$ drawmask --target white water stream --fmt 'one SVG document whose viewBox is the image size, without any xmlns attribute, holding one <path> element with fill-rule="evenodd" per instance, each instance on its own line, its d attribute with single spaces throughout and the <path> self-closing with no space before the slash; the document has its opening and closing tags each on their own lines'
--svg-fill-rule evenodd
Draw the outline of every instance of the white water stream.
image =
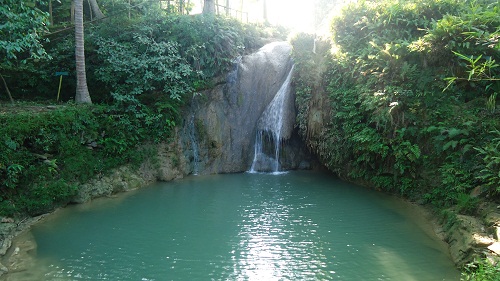
<svg viewBox="0 0 500 281">
<path fill-rule="evenodd" d="M 286 105 L 286 100 L 291 91 L 291 80 L 294 68 L 293 65 L 281 87 L 273 99 L 267 107 L 258 121 L 255 144 L 254 157 L 250 172 L 256 172 L 269 169 L 273 172 L 276 173 L 280 171 L 280 153 L 281 145 L 284 139 L 284 127 L 288 126 L 284 121 L 286 120 L 285 115 L 289 109 Z M 274 144 L 274 159 L 270 156 L 266 155 L 264 148 L 264 141 L 269 141 Z M 266 167 L 265 163 L 270 163 L 271 167 Z M 269 138 L 264 138 L 264 135 L 269 136 Z M 290 132 L 285 133 L 289 136 Z"/>
</svg>

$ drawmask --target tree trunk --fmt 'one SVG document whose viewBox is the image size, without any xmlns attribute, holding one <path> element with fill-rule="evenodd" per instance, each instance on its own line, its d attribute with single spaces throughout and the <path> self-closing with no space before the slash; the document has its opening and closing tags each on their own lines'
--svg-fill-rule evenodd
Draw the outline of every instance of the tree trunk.
<svg viewBox="0 0 500 281">
<path fill-rule="evenodd" d="M 2 80 L 7 93 L 9 98 L 12 104 L 13 102 L 14 104 L 14 101 L 11 94 L 7 84 L 2 74 L 0 72 L 0 77 Z"/>
<path fill-rule="evenodd" d="M 75 1 L 73 0 L 71 2 L 70 15 L 71 13 L 71 23 L 73 23 L 74 25 L 75 21 Z"/>
<path fill-rule="evenodd" d="M 88 3 L 89 9 L 90 21 L 93 21 L 93 13 L 91 4 L 89 0 L 87 1 Z"/>
<path fill-rule="evenodd" d="M 230 8 L 229 10 L 230 6 L 230 1 L 228 0 L 226 0 L 226 16 L 230 17 L 228 16 L 230 16 Z"/>
<path fill-rule="evenodd" d="M 92 104 L 87 85 L 86 76 L 85 62 L 84 45 L 84 37 L 83 14 L 83 0 L 75 0 L 75 48 L 76 70 L 77 85 L 76 90 L 75 103 L 85 103 Z"/>
<path fill-rule="evenodd" d="M 179 5 L 178 10 L 179 14 L 184 14 L 184 0 L 179 0 Z"/>
<path fill-rule="evenodd" d="M 49 0 L 49 17 L 50 25 L 52 26 L 54 25 L 53 18 L 53 13 L 52 0 Z"/>
<path fill-rule="evenodd" d="M 96 19 L 101 19 L 105 17 L 105 16 L 100 9 L 96 0 L 89 0 L 92 10 L 92 12 Z"/>
<path fill-rule="evenodd" d="M 264 22 L 266 23 L 270 22 L 268 21 L 267 6 L 267 0 L 263 0 L 263 14 Z"/>
<path fill-rule="evenodd" d="M 204 0 L 203 14 L 209 14 L 214 15 L 215 13 L 215 0 Z"/>
<path fill-rule="evenodd" d="M 243 18 L 244 4 L 244 0 L 241 0 L 240 2 L 239 9 L 240 17 L 240 21 L 243 22 Z M 248 21 L 248 14 L 247 16 L 247 23 Z"/>
</svg>

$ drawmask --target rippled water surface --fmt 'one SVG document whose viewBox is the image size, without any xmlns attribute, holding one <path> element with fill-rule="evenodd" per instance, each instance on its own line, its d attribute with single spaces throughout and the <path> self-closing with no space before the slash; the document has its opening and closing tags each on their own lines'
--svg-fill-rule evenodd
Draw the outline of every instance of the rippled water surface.
<svg viewBox="0 0 500 281">
<path fill-rule="evenodd" d="M 190 177 L 177 182 L 163 183 L 113 199 L 99 200 L 84 206 L 68 207 L 46 222 L 33 228 L 33 232 L 38 244 L 37 257 L 46 280 L 354 280 L 424 280 L 459 280 L 458 273 L 438 242 L 414 222 L 412 211 L 404 207 L 402 203 L 388 196 L 343 182 L 327 175 L 313 172 L 292 172 L 279 175 L 257 174 L 238 174 Z"/>
</svg>

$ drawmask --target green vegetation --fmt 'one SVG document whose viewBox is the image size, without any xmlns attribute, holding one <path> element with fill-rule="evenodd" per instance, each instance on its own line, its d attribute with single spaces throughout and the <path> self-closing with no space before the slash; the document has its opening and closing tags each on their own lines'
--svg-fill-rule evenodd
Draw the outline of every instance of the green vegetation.
<svg viewBox="0 0 500 281">
<path fill-rule="evenodd" d="M 498 1 L 458 1 L 454 0 L 408 1 L 395 0 L 367 1 L 348 4 L 332 22 L 331 40 L 316 42 L 311 34 L 300 34 L 292 39 L 296 69 L 295 85 L 297 90 L 298 126 L 307 143 L 320 157 L 323 163 L 342 178 L 431 204 L 438 209 L 453 207 L 463 214 L 475 214 L 480 200 L 470 195 L 473 189 L 478 188 L 491 200 L 500 200 L 499 131 L 500 125 L 497 98 L 500 88 L 500 5 Z M 483 266 L 482 270 L 486 276 L 496 270 Z M 499 280 L 471 276 L 469 280 Z M 318 112 L 326 113 L 322 118 L 317 118 Z"/>
<path fill-rule="evenodd" d="M 7 60 L 0 61 L 0 70 L 15 100 L 23 100 L 24 102 L 11 105 L 3 105 L 0 114 L 0 216 L 19 216 L 41 214 L 68 203 L 77 190 L 77 186 L 97 176 L 106 175 L 110 170 L 126 163 L 137 165 L 153 153 L 142 150 L 143 144 L 168 140 L 178 122 L 182 108 L 195 92 L 211 86 L 231 65 L 234 58 L 261 46 L 263 37 L 283 34 L 253 25 L 243 24 L 229 18 L 199 15 L 189 16 L 172 13 L 154 7 L 143 10 L 133 9 L 129 18 L 127 14 L 119 14 L 85 26 L 85 42 L 87 81 L 92 98 L 99 105 L 77 106 L 72 101 L 75 95 L 74 29 L 68 29 L 64 11 L 69 11 L 69 6 L 57 2 L 54 19 L 60 23 L 47 27 L 48 13 L 42 11 L 46 3 L 42 1 L 28 7 L 20 5 L 19 13 L 32 11 L 41 17 L 35 20 L 43 26 L 34 25 L 38 36 L 24 45 L 15 37 L 2 37 L 1 50 L 7 52 Z M 60 104 L 50 109 L 41 104 L 55 103 L 59 80 L 55 72 L 68 71 L 70 76 L 64 77 Z M 103 1 L 105 8 L 120 10 L 120 6 Z M 28 26 L 28 20 L 21 18 L 16 26 Z M 9 6 L 1 7 L 0 14 L 10 13 Z M 9 2 L 10 7 L 16 6 L 17 2 Z M 37 106 L 25 102 L 35 101 Z M 0 99 L 6 100 L 6 96 L 0 95 Z"/>
<path fill-rule="evenodd" d="M 299 35 L 292 40 L 298 75 L 296 80 L 299 111 L 299 127 L 301 132 L 331 170 L 348 179 L 367 183 L 383 190 L 425 200 L 442 208 L 464 202 L 473 188 L 484 185 L 491 196 L 500 196 L 497 183 L 498 153 L 498 113 L 496 109 L 496 98 L 500 85 L 497 78 L 500 70 L 495 62 L 500 59 L 499 31 L 500 21 L 500 7 L 496 1 L 412 1 L 362 1 L 345 7 L 342 14 L 332 21 L 333 53 L 328 43 L 322 45 L 313 53 L 313 36 L 306 34 Z M 310 135 L 311 113 L 317 110 L 332 112 L 319 133 Z M 474 208 L 466 207 L 463 212 L 473 212 Z M 320 74 L 316 69 L 325 69 Z M 328 102 L 318 101 L 327 98 Z"/>
<path fill-rule="evenodd" d="M 14 114 L 8 112 L 0 115 L 0 133 L 2 137 L 0 145 L 0 175 L 1 179 L 0 190 L 0 210 L 2 215 L 30 214 L 37 215 L 48 211 L 60 204 L 65 204 L 76 193 L 76 185 L 87 181 L 96 176 L 104 175 L 111 169 L 127 163 L 138 164 L 148 155 L 143 151 L 137 151 L 138 145 L 146 140 L 169 136 L 170 127 L 159 125 L 165 120 L 145 120 L 106 106 L 82 106 L 66 105 L 57 109 L 40 112 L 28 110 Z"/>
<path fill-rule="evenodd" d="M 466 281 L 500 281 L 500 267 L 496 266 L 497 267 L 493 266 L 490 262 L 484 260 L 477 263 L 472 263 L 467 266 L 465 271 L 462 275 L 461 280 Z"/>
<path fill-rule="evenodd" d="M 293 39 L 299 130 L 309 146 L 328 168 L 343 178 L 431 204 L 439 209 L 454 208 L 464 214 L 475 214 L 480 200 L 470 194 L 478 187 L 489 200 L 500 200 L 500 112 L 496 102 L 500 91 L 500 3 L 495 0 L 392 0 L 376 1 L 362 0 L 350 4 L 333 20 L 331 40 L 317 40 L 312 34 L 299 34 Z M 3 106 L 0 115 L 0 216 L 37 215 L 67 203 L 77 190 L 77 185 L 126 163 L 139 164 L 150 154 L 141 150 L 142 144 L 167 140 L 178 123 L 182 108 L 194 93 L 210 87 L 231 65 L 233 59 L 262 45 L 261 37 L 283 37 L 284 32 L 241 23 L 232 19 L 212 16 L 188 16 L 175 13 L 180 10 L 173 6 L 166 11 L 153 5 L 128 7 L 126 1 L 101 1 L 102 9 L 110 17 L 85 25 L 85 45 L 88 83 L 94 106 L 77 106 L 72 103 L 75 93 L 74 30 L 70 26 L 69 1 L 54 1 L 54 14 L 49 13 L 46 1 L 18 1 L 6 0 L 0 8 L 0 15 L 10 19 L 0 30 L 0 77 L 8 95 L 0 95 L 0 101 L 19 100 L 55 103 L 59 80 L 55 72 L 69 72 L 62 84 L 61 104 L 49 110 L 44 106 Z M 480 261 L 464 278 L 468 280 L 495 280 L 499 270 Z"/>
</svg>

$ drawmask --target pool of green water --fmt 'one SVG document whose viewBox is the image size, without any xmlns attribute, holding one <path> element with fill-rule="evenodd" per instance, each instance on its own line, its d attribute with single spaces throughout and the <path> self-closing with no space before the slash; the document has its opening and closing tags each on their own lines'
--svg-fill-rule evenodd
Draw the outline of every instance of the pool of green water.
<svg viewBox="0 0 500 281">
<path fill-rule="evenodd" d="M 150 187 L 119 196 L 115 199 L 98 200 L 82 206 L 69 206 L 45 222 L 34 227 L 32 232 L 38 245 L 36 256 L 38 263 L 37 270 L 45 280 L 280 280 L 401 280 L 406 281 L 459 280 L 459 275 L 439 241 L 415 221 L 420 217 L 413 208 L 392 197 L 344 182 L 326 174 L 315 172 L 292 172 L 278 175 L 262 174 L 237 174 L 189 177 L 179 181 L 155 184 Z"/>
</svg>

